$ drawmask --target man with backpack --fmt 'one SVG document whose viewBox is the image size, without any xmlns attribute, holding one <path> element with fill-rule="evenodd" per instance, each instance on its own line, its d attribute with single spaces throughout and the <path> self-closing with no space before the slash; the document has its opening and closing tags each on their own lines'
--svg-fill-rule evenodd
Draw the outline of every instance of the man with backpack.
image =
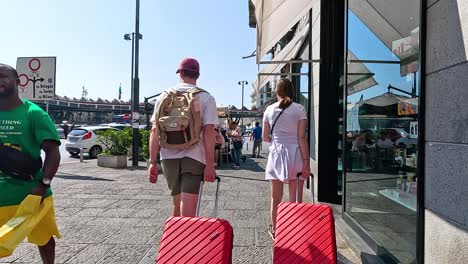
<svg viewBox="0 0 468 264">
<path fill-rule="evenodd" d="M 156 183 L 158 178 L 157 155 L 160 149 L 161 164 L 173 201 L 172 216 L 194 216 L 195 214 L 201 179 L 212 183 L 215 179 L 214 157 L 215 141 L 215 127 L 219 122 L 215 99 L 207 92 L 196 86 L 200 73 L 199 64 L 194 58 L 185 58 L 181 62 L 177 71 L 181 82 L 174 87 L 166 90 L 156 99 L 154 113 L 151 119 L 153 123 L 150 139 L 150 166 L 148 170 L 150 183 Z"/>
</svg>

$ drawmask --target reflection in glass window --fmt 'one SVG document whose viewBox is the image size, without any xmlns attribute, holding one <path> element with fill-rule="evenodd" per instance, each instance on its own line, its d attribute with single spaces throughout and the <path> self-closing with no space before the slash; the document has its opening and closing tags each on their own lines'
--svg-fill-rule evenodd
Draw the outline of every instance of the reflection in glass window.
<svg viewBox="0 0 468 264">
<path fill-rule="evenodd" d="M 382 0 L 349 0 L 348 21 L 348 43 L 346 116 L 345 167 L 346 200 L 345 209 L 346 213 L 358 222 L 375 241 L 383 247 L 402 263 L 410 263 L 415 260 L 416 242 L 416 204 L 417 186 L 416 163 L 418 152 L 417 138 L 419 94 L 418 88 L 419 26 L 419 0 L 395 0 L 390 2 Z"/>
<path fill-rule="evenodd" d="M 306 75 L 301 75 L 300 77 L 299 98 L 298 102 L 306 108 L 304 109 L 308 109 L 309 99 L 309 83 L 308 76 Z M 309 71 L 309 67 L 307 63 L 303 64 L 302 63 L 301 71 L 299 71 L 303 74 L 307 74 Z"/>
</svg>

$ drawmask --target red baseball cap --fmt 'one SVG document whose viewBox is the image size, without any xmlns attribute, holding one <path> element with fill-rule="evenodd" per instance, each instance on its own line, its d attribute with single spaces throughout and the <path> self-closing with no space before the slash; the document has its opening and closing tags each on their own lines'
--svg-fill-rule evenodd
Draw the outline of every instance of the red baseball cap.
<svg viewBox="0 0 468 264">
<path fill-rule="evenodd" d="M 175 72 L 178 73 L 182 70 L 185 70 L 195 72 L 199 72 L 200 68 L 199 64 L 197 60 L 192 58 L 185 58 L 180 62 L 178 70 Z"/>
</svg>

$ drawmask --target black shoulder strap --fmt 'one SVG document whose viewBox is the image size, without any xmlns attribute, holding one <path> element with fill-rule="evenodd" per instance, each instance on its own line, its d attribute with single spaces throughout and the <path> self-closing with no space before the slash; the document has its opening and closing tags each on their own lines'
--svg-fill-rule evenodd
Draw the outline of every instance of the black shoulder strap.
<svg viewBox="0 0 468 264">
<path fill-rule="evenodd" d="M 287 107 L 285 107 L 285 109 L 284 107 L 274 121 L 272 125 L 272 127 L 270 131 L 270 136 L 272 135 L 274 128 L 279 118 L 285 110 Z"/>
</svg>

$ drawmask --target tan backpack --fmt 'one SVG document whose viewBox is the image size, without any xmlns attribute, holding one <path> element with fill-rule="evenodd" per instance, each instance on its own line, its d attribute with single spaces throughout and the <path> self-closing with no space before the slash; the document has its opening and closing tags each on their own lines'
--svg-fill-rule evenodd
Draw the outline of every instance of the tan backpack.
<svg viewBox="0 0 468 264">
<path fill-rule="evenodd" d="M 173 90 L 166 92 L 167 96 L 163 99 L 160 105 L 157 118 L 159 130 L 161 147 L 169 149 L 184 150 L 188 149 L 199 142 L 202 128 L 200 105 L 199 99 L 195 95 L 205 91 L 196 87 L 184 92 Z"/>
</svg>

